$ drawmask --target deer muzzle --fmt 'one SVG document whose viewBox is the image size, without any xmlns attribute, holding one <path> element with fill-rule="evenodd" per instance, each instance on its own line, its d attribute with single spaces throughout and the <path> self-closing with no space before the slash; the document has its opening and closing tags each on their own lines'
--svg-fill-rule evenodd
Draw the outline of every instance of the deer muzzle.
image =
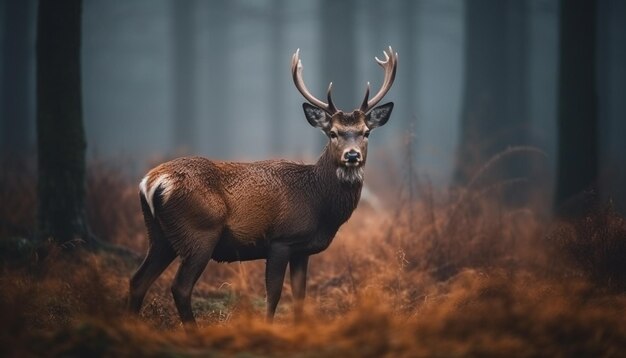
<svg viewBox="0 0 626 358">
<path fill-rule="evenodd" d="M 362 161 L 362 157 L 361 152 L 353 148 L 348 150 L 344 151 L 342 158 L 342 161 L 344 165 L 349 167 L 354 166 L 358 166 L 360 165 Z"/>
</svg>

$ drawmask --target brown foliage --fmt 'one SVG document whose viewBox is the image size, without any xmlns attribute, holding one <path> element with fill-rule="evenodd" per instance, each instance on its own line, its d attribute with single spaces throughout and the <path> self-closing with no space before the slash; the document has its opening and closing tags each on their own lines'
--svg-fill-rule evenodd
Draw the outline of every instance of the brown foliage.
<svg viewBox="0 0 626 358">
<path fill-rule="evenodd" d="M 145 229 L 141 212 L 138 193 L 138 185 L 126 175 L 122 175 L 122 170 L 110 163 L 96 159 L 91 162 L 87 171 L 87 185 L 86 206 L 87 216 L 91 231 L 100 239 L 116 244 L 123 245 L 139 253 L 145 250 L 147 244 L 144 233 Z"/>
<path fill-rule="evenodd" d="M 36 193 L 36 186 L 35 165 L 34 160 L 26 160 L 23 158 L 19 158 L 0 156 L 0 237 L 19 236 L 30 236 L 35 225 Z"/>
<path fill-rule="evenodd" d="M 167 355 L 198 355 L 250 353 L 256 355 L 365 356 L 511 356 L 587 356 L 622 355 L 626 352 L 625 285 L 626 229 L 623 218 L 611 210 L 601 210 L 580 222 L 549 222 L 527 208 L 507 206 L 493 187 L 459 189 L 451 193 L 436 193 L 423 186 L 420 201 L 400 200 L 383 213 L 364 205 L 340 231 L 330 249 L 311 258 L 306 320 L 298 325 L 291 322 L 290 289 L 286 284 L 275 325 L 268 325 L 262 320 L 264 307 L 263 262 L 224 264 L 210 263 L 194 291 L 193 306 L 201 327 L 188 335 L 181 329 L 169 289 L 177 264 L 173 264 L 148 292 L 140 318 L 129 317 L 124 310 L 129 275 L 137 264 L 109 254 L 80 252 L 67 253 L 54 246 L 44 260 L 33 250 L 12 250 L 12 254 L 25 256 L 19 265 L 7 259 L 9 240 L 3 239 L 2 270 L 0 274 L 0 356 Z M 136 184 L 105 164 L 91 165 L 88 178 L 89 215 L 93 231 L 106 240 L 141 251 L 145 246 L 144 230 L 138 204 Z M 28 192 L 31 173 L 14 171 L 1 179 L 14 176 L 12 191 L 3 186 L 2 221 L 31 227 L 34 205 L 10 196 Z M 3 231 L 3 237 L 20 235 Z"/>
<path fill-rule="evenodd" d="M 573 275 L 582 275 L 599 285 L 613 291 L 624 292 L 626 288 L 626 221 L 613 209 L 612 205 L 608 205 L 593 212 L 582 219 L 572 222 L 559 222 L 555 224 L 549 237 L 552 242 L 552 248 L 558 251 L 571 264 L 567 267 Z"/>
</svg>

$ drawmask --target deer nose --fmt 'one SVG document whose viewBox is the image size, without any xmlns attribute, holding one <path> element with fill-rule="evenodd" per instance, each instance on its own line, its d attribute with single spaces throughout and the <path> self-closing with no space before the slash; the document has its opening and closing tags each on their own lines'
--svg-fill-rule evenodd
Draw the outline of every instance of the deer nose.
<svg viewBox="0 0 626 358">
<path fill-rule="evenodd" d="M 351 163 L 355 163 L 359 161 L 361 156 L 361 154 L 353 149 L 345 153 L 344 154 L 344 158 L 347 162 Z"/>
</svg>

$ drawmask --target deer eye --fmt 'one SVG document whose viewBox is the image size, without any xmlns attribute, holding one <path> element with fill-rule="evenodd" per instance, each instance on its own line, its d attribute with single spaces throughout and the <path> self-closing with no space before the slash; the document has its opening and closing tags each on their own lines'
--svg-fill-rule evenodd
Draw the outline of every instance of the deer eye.
<svg viewBox="0 0 626 358">
<path fill-rule="evenodd" d="M 330 134 L 330 138 L 333 139 L 337 138 L 337 133 L 335 131 L 331 131 Z"/>
<path fill-rule="evenodd" d="M 370 131 L 365 131 L 364 133 L 364 137 L 367 138 L 369 137 Z"/>
</svg>

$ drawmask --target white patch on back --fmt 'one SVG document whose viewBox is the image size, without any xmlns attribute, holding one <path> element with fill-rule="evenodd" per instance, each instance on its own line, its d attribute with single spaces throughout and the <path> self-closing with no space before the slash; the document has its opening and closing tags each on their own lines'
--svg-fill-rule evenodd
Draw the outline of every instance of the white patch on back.
<svg viewBox="0 0 626 358">
<path fill-rule="evenodd" d="M 161 195 L 163 205 L 168 199 L 174 187 L 173 183 L 167 174 L 160 175 L 157 179 L 153 181 L 152 185 L 148 188 L 148 181 L 150 174 L 147 174 L 142 180 L 139 185 L 141 191 L 146 199 L 148 205 L 153 216 L 155 212 L 153 197 L 156 191 L 160 186 L 162 190 Z"/>
</svg>

